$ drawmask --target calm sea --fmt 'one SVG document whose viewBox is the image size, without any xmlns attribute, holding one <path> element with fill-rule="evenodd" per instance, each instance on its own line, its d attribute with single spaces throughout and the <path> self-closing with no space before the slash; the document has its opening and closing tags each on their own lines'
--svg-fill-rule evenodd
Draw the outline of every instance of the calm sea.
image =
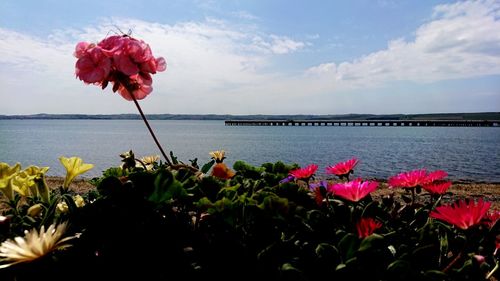
<svg viewBox="0 0 500 281">
<path fill-rule="evenodd" d="M 448 172 L 451 179 L 496 182 L 500 182 L 500 128 L 478 128 L 428 127 L 424 128 L 386 127 L 252 127 L 224 126 L 224 121 L 152 121 L 151 124 L 166 151 L 172 150 L 179 159 L 187 163 L 189 159 L 198 158 L 200 164 L 210 160 L 209 151 L 225 149 L 227 158 L 226 163 L 231 165 L 237 160 L 243 160 L 254 165 L 281 160 L 288 163 L 308 164 L 315 163 L 320 166 L 319 173 L 323 173 L 325 167 L 356 156 L 360 161 L 354 175 L 366 178 L 385 178 L 403 171 L 424 168 L 429 170 L 442 169 Z M 14 163 L 19 162 L 25 167 L 29 165 L 50 166 L 49 175 L 64 175 L 65 171 L 59 162 L 58 157 L 80 156 L 85 162 L 94 164 L 95 168 L 88 173 L 87 177 L 99 176 L 107 167 L 120 165 L 119 154 L 132 149 L 138 157 L 159 153 L 142 120 L 0 120 L 0 162 Z"/>
</svg>

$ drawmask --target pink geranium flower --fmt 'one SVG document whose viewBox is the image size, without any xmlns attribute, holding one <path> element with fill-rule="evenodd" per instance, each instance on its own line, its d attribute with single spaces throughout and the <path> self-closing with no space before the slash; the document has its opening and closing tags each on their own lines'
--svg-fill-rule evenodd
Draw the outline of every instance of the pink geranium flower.
<svg viewBox="0 0 500 281">
<path fill-rule="evenodd" d="M 358 233 L 358 237 L 360 238 L 364 238 L 373 234 L 375 230 L 379 229 L 382 225 L 381 223 L 372 218 L 361 218 L 359 222 L 356 224 L 356 228 Z"/>
<path fill-rule="evenodd" d="M 132 89 L 132 93 L 135 98 L 139 100 L 143 99 L 152 92 L 152 80 L 149 74 L 141 75 L 137 74 L 129 77 L 130 78 L 128 87 L 121 85 L 118 90 L 121 96 L 127 100 L 131 101 L 133 100 L 130 93 L 128 89 Z"/>
<path fill-rule="evenodd" d="M 437 181 L 439 182 L 434 182 L 427 184 L 422 185 L 423 189 L 424 189 L 430 193 L 435 194 L 444 194 L 449 188 L 452 184 L 451 182 L 441 182 Z"/>
<path fill-rule="evenodd" d="M 354 158 L 343 162 L 337 163 L 336 165 L 327 167 L 326 172 L 330 174 L 334 174 L 340 177 L 348 176 L 350 172 L 351 173 L 358 162 L 358 159 Z"/>
<path fill-rule="evenodd" d="M 293 176 L 296 179 L 308 179 L 312 176 L 313 176 L 316 171 L 317 171 L 318 167 L 316 164 L 311 164 L 304 168 L 300 168 L 289 172 L 289 175 Z"/>
<path fill-rule="evenodd" d="M 138 40 L 129 36 L 111 36 L 106 38 L 97 44 L 92 44 L 85 42 L 78 43 L 75 49 L 74 55 L 78 58 L 75 68 L 75 73 L 78 78 L 86 83 L 100 85 L 104 90 L 109 82 L 113 83 L 113 92 L 117 91 L 127 100 L 137 100 L 144 99 L 148 94 L 152 92 L 152 81 L 151 74 L 166 70 L 166 63 L 165 59 L 161 57 L 155 58 L 152 53 L 150 46 L 142 40 Z"/>
<path fill-rule="evenodd" d="M 482 219 L 486 214 L 491 205 L 491 202 L 485 202 L 480 198 L 476 204 L 473 200 L 467 202 L 463 200 L 459 200 L 451 205 L 446 205 L 440 206 L 430 213 L 429 216 L 449 223 L 457 227 L 465 230 L 481 222 Z"/>
<path fill-rule="evenodd" d="M 77 60 L 75 73 L 78 78 L 86 83 L 91 84 L 99 84 L 106 80 L 110 72 L 112 67 L 112 63 L 111 59 L 107 57 L 101 48 L 97 46 L 91 44 L 79 43 L 75 51 L 75 55 L 79 56 L 79 59 Z"/>
<path fill-rule="evenodd" d="M 341 197 L 350 201 L 357 202 L 365 197 L 370 193 L 377 189 L 379 183 L 371 181 L 362 182 L 361 179 L 356 179 L 356 180 L 345 183 L 332 184 L 328 186 L 327 191 L 337 196 Z"/>
<path fill-rule="evenodd" d="M 398 175 L 391 177 L 388 181 L 389 186 L 391 187 L 412 188 L 420 185 L 420 186 L 427 182 L 427 174 L 426 170 L 422 169 L 423 170 L 415 170 L 398 174 Z"/>
</svg>

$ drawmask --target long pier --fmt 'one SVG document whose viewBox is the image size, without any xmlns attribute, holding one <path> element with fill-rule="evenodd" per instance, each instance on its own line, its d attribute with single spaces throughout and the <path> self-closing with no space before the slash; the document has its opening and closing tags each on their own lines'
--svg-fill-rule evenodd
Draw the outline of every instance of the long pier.
<svg viewBox="0 0 500 281">
<path fill-rule="evenodd" d="M 412 127 L 490 127 L 500 127 L 500 120 L 225 120 L 225 125 L 228 126 L 389 126 Z"/>
</svg>

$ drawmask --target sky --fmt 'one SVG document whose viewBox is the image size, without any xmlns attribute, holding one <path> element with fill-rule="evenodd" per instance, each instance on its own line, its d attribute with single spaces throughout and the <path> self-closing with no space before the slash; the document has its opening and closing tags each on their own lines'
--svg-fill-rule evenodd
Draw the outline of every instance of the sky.
<svg viewBox="0 0 500 281">
<path fill-rule="evenodd" d="M 81 41 L 96 43 L 110 35 L 126 33 L 149 44 L 154 56 L 166 58 L 168 70 L 153 75 L 153 92 L 139 103 L 147 114 L 167 113 L 176 114 L 396 114 L 500 111 L 500 0 L 457 1 L 363 0 L 328 1 L 318 0 L 299 1 L 291 0 L 218 1 L 184 0 L 116 1 L 94 0 L 77 1 L 49 0 L 1 0 L 0 5 L 0 114 L 7 115 L 47 113 L 56 114 L 102 114 L 137 113 L 134 104 L 125 100 L 111 90 L 85 84 L 75 77 L 74 47 Z"/>
</svg>

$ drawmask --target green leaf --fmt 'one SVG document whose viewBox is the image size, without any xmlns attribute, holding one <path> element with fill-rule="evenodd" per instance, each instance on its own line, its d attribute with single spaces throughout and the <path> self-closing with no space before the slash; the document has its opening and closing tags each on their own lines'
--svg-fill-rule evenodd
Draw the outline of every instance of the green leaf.
<svg viewBox="0 0 500 281">
<path fill-rule="evenodd" d="M 179 164 L 178 158 L 175 156 L 174 157 L 173 151 L 170 151 L 170 156 L 172 160 L 172 164 L 177 165 L 175 164 Z"/>
<path fill-rule="evenodd" d="M 319 259 L 321 259 L 328 260 L 332 265 L 340 263 L 341 259 L 340 254 L 337 248 L 330 244 L 325 243 L 321 243 L 316 247 L 315 252 Z"/>
<path fill-rule="evenodd" d="M 412 280 L 413 278 L 414 272 L 412 271 L 412 267 L 410 262 L 405 260 L 397 260 L 393 262 L 387 267 L 387 272 L 390 277 L 391 280 Z"/>
<path fill-rule="evenodd" d="M 281 266 L 280 271 L 282 278 L 282 280 L 306 280 L 303 274 L 299 269 L 295 268 L 292 264 L 288 263 L 285 263 Z"/>
<path fill-rule="evenodd" d="M 154 182 L 154 190 L 150 196 L 149 196 L 148 200 L 157 204 L 163 203 L 172 200 L 172 199 L 183 198 L 187 196 L 187 193 L 180 182 L 176 180 L 170 172 L 166 170 L 162 170 L 157 176 Z"/>
<path fill-rule="evenodd" d="M 238 189 L 242 186 L 240 184 L 236 184 L 238 185 L 227 187 L 225 187 L 219 190 L 217 197 L 218 198 L 226 197 L 232 200 L 234 200 L 236 196 L 237 198 L 238 193 Z"/>
<path fill-rule="evenodd" d="M 207 163 L 202 166 L 201 171 L 203 173 L 207 173 L 210 169 L 215 163 L 215 160 L 211 160 L 211 161 Z"/>
<path fill-rule="evenodd" d="M 193 158 L 195 159 L 189 159 L 190 162 L 193 167 L 198 169 L 199 167 L 197 162 L 198 160 L 198 158 Z"/>
<path fill-rule="evenodd" d="M 117 192 L 122 188 L 122 183 L 117 177 L 113 176 L 109 176 L 100 181 L 99 186 L 98 184 L 97 189 L 98 191 L 101 196 L 109 196 L 116 193 Z"/>
<path fill-rule="evenodd" d="M 359 240 L 358 237 L 351 233 L 348 233 L 339 241 L 338 248 L 342 256 L 344 261 L 353 258 L 357 250 L 359 244 Z"/>
<path fill-rule="evenodd" d="M 213 206 L 213 203 L 206 197 L 204 197 L 199 200 L 199 201 L 195 203 L 195 206 L 200 209 L 205 210 Z"/>
<path fill-rule="evenodd" d="M 379 203 L 376 201 L 372 201 L 363 209 L 361 217 L 376 217 L 379 211 L 380 211 L 379 207 Z"/>
<path fill-rule="evenodd" d="M 442 231 L 439 232 L 440 248 L 439 263 L 441 263 L 441 258 L 445 256 L 448 252 L 448 244 L 449 246 L 448 240 L 448 236 L 446 232 Z"/>
<path fill-rule="evenodd" d="M 440 281 L 449 280 L 448 275 L 445 273 L 441 271 L 437 270 L 429 270 L 424 272 L 425 279 L 431 281 Z"/>
<path fill-rule="evenodd" d="M 384 240 L 385 240 L 383 236 L 378 234 L 373 234 L 363 239 L 361 242 L 359 249 L 360 252 L 367 251 L 371 249 L 377 248 L 381 248 L 382 245 L 383 247 Z"/>
</svg>

